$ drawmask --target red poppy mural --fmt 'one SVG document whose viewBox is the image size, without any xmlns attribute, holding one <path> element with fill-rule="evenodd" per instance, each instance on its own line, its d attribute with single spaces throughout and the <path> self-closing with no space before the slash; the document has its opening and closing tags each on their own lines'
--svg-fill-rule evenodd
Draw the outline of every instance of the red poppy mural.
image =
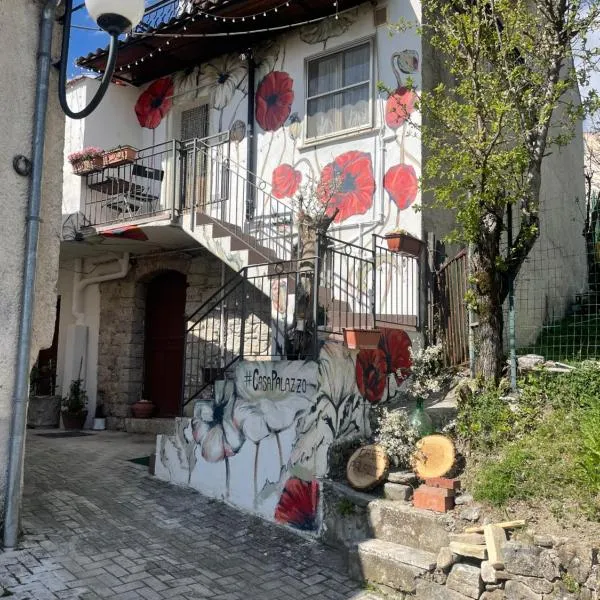
<svg viewBox="0 0 600 600">
<path fill-rule="evenodd" d="M 390 168 L 386 173 L 384 177 L 384 187 L 392 199 L 401 211 L 407 208 L 416 200 L 418 190 L 418 180 L 415 170 L 412 166 L 404 164 L 400 164 Z"/>
<path fill-rule="evenodd" d="M 174 93 L 174 84 L 172 78 L 166 77 L 154 82 L 141 94 L 135 106 L 135 110 L 140 126 L 151 129 L 156 129 L 160 124 L 162 120 L 170 110 L 172 106 L 172 97 Z"/>
<path fill-rule="evenodd" d="M 384 351 L 380 349 L 374 349 L 370 350 L 361 350 L 357 356 L 356 367 L 356 383 L 361 394 L 368 402 L 375 404 L 382 400 L 386 387 L 388 368 L 388 363 Z"/>
<path fill-rule="evenodd" d="M 317 481 L 305 481 L 298 478 L 290 478 L 286 483 L 278 504 L 275 511 L 275 520 L 280 523 L 289 525 L 298 529 L 305 530 L 312 530 L 316 529 L 319 492 L 319 486 Z"/>
<path fill-rule="evenodd" d="M 349 151 L 337 157 L 333 162 L 326 165 L 322 172 L 317 191 L 318 197 L 321 203 L 327 206 L 326 213 L 332 215 L 338 210 L 334 222 L 341 222 L 352 216 L 366 213 L 372 205 L 375 186 L 371 157 L 369 153 L 354 151 Z"/>
<path fill-rule="evenodd" d="M 293 80 L 286 72 L 274 71 L 264 77 L 258 87 L 256 94 L 256 119 L 260 126 L 266 131 L 275 131 L 283 125 L 291 113 L 291 109 L 294 99 Z"/>
<path fill-rule="evenodd" d="M 386 124 L 392 129 L 396 129 L 402 126 L 415 109 L 415 104 L 417 97 L 413 91 L 403 86 L 401 86 L 394 91 L 387 99 L 385 113 Z"/>
<path fill-rule="evenodd" d="M 272 193 L 275 198 L 282 199 L 288 197 L 292 197 L 297 191 L 302 178 L 301 172 L 294 169 L 288 164 L 282 164 L 274 169 L 272 176 Z"/>
<path fill-rule="evenodd" d="M 411 342 L 410 338 L 406 332 L 402 330 L 392 329 L 382 329 L 382 335 L 379 345 L 379 350 L 384 353 L 387 367 L 387 373 L 395 375 L 398 385 L 409 376 L 412 363 L 410 353 Z"/>
</svg>

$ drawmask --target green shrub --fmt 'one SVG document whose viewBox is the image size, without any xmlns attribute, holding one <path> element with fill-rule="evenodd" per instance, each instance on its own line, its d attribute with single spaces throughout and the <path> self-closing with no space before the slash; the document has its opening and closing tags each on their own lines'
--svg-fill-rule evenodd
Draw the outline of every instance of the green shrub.
<svg viewBox="0 0 600 600">
<path fill-rule="evenodd" d="M 584 412 L 581 421 L 581 444 L 577 458 L 578 468 L 577 472 L 591 493 L 600 494 L 600 406 L 596 406 Z"/>
</svg>

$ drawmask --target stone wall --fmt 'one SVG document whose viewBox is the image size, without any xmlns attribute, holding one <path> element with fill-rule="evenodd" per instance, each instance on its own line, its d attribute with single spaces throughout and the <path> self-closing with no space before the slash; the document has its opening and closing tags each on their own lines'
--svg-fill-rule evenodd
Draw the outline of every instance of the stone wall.
<svg viewBox="0 0 600 600">
<path fill-rule="evenodd" d="M 186 306 L 186 315 L 191 315 L 221 287 L 222 277 L 226 282 L 239 276 L 207 251 L 199 250 L 193 254 L 171 253 L 133 259 L 131 270 L 124 279 L 101 283 L 100 288 L 100 326 L 98 348 L 98 389 L 104 392 L 105 408 L 113 426 L 122 427 L 123 419 L 130 416 L 130 405 L 141 399 L 144 374 L 144 327 L 147 284 L 156 276 L 168 270 L 176 271 L 185 275 L 187 279 Z M 269 336 L 269 328 L 260 309 L 259 294 L 252 294 L 256 308 L 251 302 L 247 307 L 248 314 L 255 317 L 249 320 L 246 330 L 247 344 L 259 335 L 260 346 L 264 346 Z M 207 328 L 206 333 L 218 335 L 218 325 Z M 197 369 L 197 364 L 188 360 L 187 369 Z M 239 324 L 236 332 L 239 337 Z"/>
</svg>

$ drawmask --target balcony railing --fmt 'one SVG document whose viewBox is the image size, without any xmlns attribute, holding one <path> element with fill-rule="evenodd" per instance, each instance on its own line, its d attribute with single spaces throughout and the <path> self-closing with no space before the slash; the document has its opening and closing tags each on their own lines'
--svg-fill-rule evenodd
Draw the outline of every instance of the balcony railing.
<svg viewBox="0 0 600 600">
<path fill-rule="evenodd" d="M 147 8 L 141 23 L 136 27 L 136 32 L 144 32 L 157 27 L 186 12 L 192 12 L 194 5 L 193 0 L 159 0 Z"/>
</svg>

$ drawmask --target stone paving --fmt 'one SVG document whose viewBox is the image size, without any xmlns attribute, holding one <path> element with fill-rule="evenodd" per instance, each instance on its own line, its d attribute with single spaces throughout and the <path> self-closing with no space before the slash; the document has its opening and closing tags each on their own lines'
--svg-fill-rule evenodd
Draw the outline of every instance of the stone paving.
<svg viewBox="0 0 600 600">
<path fill-rule="evenodd" d="M 319 544 L 188 490 L 172 486 L 148 476 L 147 469 L 126 460 L 148 455 L 153 447 L 153 437 L 106 432 L 87 437 L 47 440 L 30 431 L 27 442 L 26 481 L 23 514 L 24 538 L 18 551 L 0 554 L 0 593 L 15 600 L 77 599 L 96 600 L 106 598 L 124 600 L 261 600 L 288 599 L 377 600 L 375 596 L 348 578 L 340 556 Z"/>
</svg>

